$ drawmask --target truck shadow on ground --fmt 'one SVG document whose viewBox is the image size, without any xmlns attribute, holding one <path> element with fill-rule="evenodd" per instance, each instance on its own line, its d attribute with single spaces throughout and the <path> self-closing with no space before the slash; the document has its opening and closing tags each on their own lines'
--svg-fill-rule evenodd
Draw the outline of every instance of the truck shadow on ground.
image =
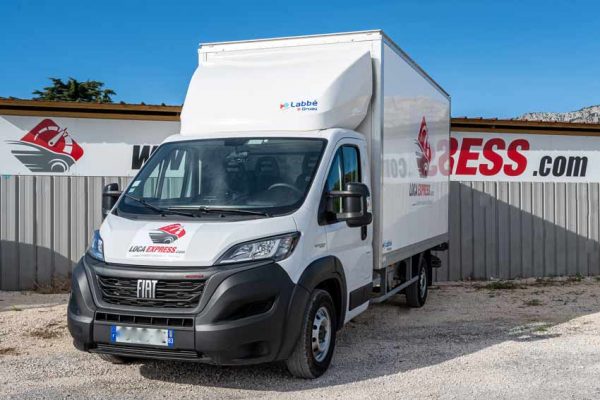
<svg viewBox="0 0 600 400">
<path fill-rule="evenodd" d="M 552 322 L 535 314 L 539 311 L 525 305 L 522 299 L 513 300 L 518 316 L 505 316 L 494 310 L 494 295 L 488 295 L 486 290 L 467 289 L 467 301 L 452 305 L 452 298 L 440 290 L 432 291 L 429 303 L 423 309 L 411 309 L 405 305 L 403 296 L 375 306 L 348 324 L 339 333 L 336 351 L 330 370 L 317 380 L 304 380 L 293 378 L 286 369 L 284 363 L 277 363 L 245 367 L 220 367 L 193 363 L 141 361 L 140 374 L 148 379 L 174 383 L 224 388 L 282 392 L 294 391 L 333 386 L 401 373 L 439 364 L 509 341 L 531 342 L 559 337 L 560 333 L 551 333 L 552 327 L 583 315 L 600 312 L 600 304 L 596 300 L 594 305 L 581 310 L 570 310 L 561 316 L 552 317 Z M 487 315 L 480 304 L 474 307 L 480 309 L 471 316 L 470 302 L 481 302 L 483 298 L 491 312 Z M 523 289 L 524 291 L 536 293 L 533 289 Z M 507 292 L 498 296 L 512 296 Z M 597 287 L 600 293 L 600 283 Z"/>
</svg>

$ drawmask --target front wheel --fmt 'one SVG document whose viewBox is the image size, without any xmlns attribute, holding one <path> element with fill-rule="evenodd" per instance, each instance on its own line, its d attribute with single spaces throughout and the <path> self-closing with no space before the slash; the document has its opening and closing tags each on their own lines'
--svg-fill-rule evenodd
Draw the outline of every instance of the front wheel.
<svg viewBox="0 0 600 400">
<path fill-rule="evenodd" d="M 311 295 L 304 316 L 301 334 L 290 357 L 286 362 L 287 367 L 291 374 L 298 378 L 313 379 L 319 377 L 328 369 L 334 352 L 336 337 L 337 318 L 333 301 L 329 293 L 323 290 L 315 289 Z"/>
<path fill-rule="evenodd" d="M 410 285 L 406 290 L 406 295 L 407 303 L 410 307 L 417 308 L 422 307 L 425 303 L 427 298 L 428 292 L 428 273 L 427 269 L 428 265 L 425 257 L 420 257 L 418 269 L 418 277 L 417 281 Z"/>
</svg>

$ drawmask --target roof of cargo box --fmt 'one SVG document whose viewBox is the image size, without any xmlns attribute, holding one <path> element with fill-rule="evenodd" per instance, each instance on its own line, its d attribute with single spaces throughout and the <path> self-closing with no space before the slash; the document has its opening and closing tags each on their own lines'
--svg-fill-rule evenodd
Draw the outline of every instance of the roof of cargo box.
<svg viewBox="0 0 600 400">
<path fill-rule="evenodd" d="M 212 42 L 202 43 L 199 46 L 199 53 L 201 54 L 225 51 L 258 49 L 313 44 L 337 43 L 347 41 L 357 42 L 360 41 L 370 41 L 376 39 L 381 39 L 397 52 L 402 58 L 446 96 L 451 97 L 448 93 L 404 51 L 382 30 L 381 29 L 370 30 L 324 34 L 292 36 L 288 37 L 266 38 L 235 41 Z"/>
<path fill-rule="evenodd" d="M 199 50 L 199 64 L 190 83 L 181 116 L 181 132 L 184 136 L 213 132 L 259 131 L 306 131 L 333 128 L 355 129 L 367 114 L 373 88 L 372 41 L 377 40 L 384 42 L 418 72 L 427 79 L 447 97 L 446 92 L 440 87 L 381 31 L 377 30 L 360 32 L 202 44 Z"/>
<path fill-rule="evenodd" d="M 305 35 L 281 37 L 252 39 L 248 40 L 213 42 L 200 43 L 199 52 L 207 52 L 244 49 L 289 46 L 294 46 L 315 43 L 313 44 L 335 43 L 348 40 L 357 41 L 368 41 L 377 38 L 385 37 L 389 39 L 382 30 L 367 30 L 363 31 L 345 32 L 325 34 Z"/>
</svg>

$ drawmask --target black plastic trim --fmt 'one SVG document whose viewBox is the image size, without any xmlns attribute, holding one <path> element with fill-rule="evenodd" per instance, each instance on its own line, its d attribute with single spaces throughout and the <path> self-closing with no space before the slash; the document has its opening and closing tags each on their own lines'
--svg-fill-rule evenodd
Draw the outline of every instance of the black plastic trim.
<svg viewBox="0 0 600 400">
<path fill-rule="evenodd" d="M 314 289 L 324 282 L 333 280 L 337 283 L 337 287 L 339 291 L 339 298 L 334 300 L 336 308 L 339 312 L 337 320 L 337 329 L 340 329 L 344 323 L 346 312 L 347 297 L 345 276 L 341 262 L 335 256 L 328 256 L 314 261 L 305 269 L 298 282 L 294 287 L 288 307 L 284 331 L 284 340 L 281 349 L 277 358 L 283 360 L 288 358 L 297 342 L 302 331 L 302 324 L 306 308 L 311 294 Z"/>
<path fill-rule="evenodd" d="M 96 306 L 105 310 L 121 312 L 142 312 L 180 314 L 194 315 L 200 313 L 205 307 L 219 285 L 230 276 L 243 271 L 275 264 L 270 260 L 264 260 L 253 262 L 229 264 L 207 267 L 176 267 L 111 264 L 94 259 L 87 254 L 82 260 L 82 264 L 86 267 L 89 283 L 93 287 L 92 294 Z M 185 279 L 194 280 L 201 279 L 205 280 L 205 285 L 199 301 L 194 307 L 186 308 L 173 308 L 145 307 L 113 304 L 103 301 L 97 275 L 126 278 L 167 280 L 172 279 Z"/>
<path fill-rule="evenodd" d="M 304 271 L 299 279 L 298 284 L 307 290 L 309 293 L 321 283 L 327 280 L 332 279 L 336 280 L 339 286 L 341 297 L 339 307 L 340 315 L 338 315 L 338 329 L 342 327 L 345 319 L 345 314 L 347 306 L 347 288 L 345 275 L 342 264 L 339 259 L 333 256 L 326 256 L 312 262 Z"/>
<path fill-rule="evenodd" d="M 131 270 L 123 271 L 99 262 L 86 266 L 83 259 L 74 270 L 74 282 L 84 281 L 74 288 L 68 314 L 69 328 L 77 348 L 84 351 L 130 356 L 138 355 L 137 349 L 140 357 L 199 361 L 221 365 L 245 365 L 287 359 L 298 337 L 287 333 L 299 330 L 308 298 L 308 292 L 301 286 L 294 284 L 285 270 L 273 261 L 238 265 L 234 268 L 217 268 L 211 271 L 199 306 L 190 312 L 178 309 L 160 309 L 156 308 L 106 305 L 96 302 L 99 290 L 91 281 L 95 275 L 94 268 L 143 278 L 144 273 L 171 275 L 171 270 L 156 271 Z M 115 344 L 111 342 L 111 325 L 173 328 L 175 337 L 174 349 L 154 346 Z M 81 318 L 78 314 L 87 314 Z"/>
<path fill-rule="evenodd" d="M 97 311 L 94 322 L 97 323 L 118 324 L 130 326 L 153 327 L 158 326 L 168 328 L 193 328 L 194 323 L 194 319 L 189 317 L 185 318 L 181 318 L 168 316 L 149 316 L 130 314 L 98 312 Z"/>
<path fill-rule="evenodd" d="M 103 344 L 99 344 L 95 347 L 88 350 L 93 353 L 100 353 L 129 357 L 151 359 L 161 359 L 185 361 L 210 362 L 210 360 L 204 357 L 199 353 L 193 350 L 176 350 L 152 348 L 143 348 L 136 346 L 113 345 Z"/>
<path fill-rule="evenodd" d="M 370 283 L 352 291 L 349 296 L 349 310 L 352 310 L 363 304 L 369 300 L 372 293 L 372 287 L 373 285 L 371 281 Z"/>
</svg>

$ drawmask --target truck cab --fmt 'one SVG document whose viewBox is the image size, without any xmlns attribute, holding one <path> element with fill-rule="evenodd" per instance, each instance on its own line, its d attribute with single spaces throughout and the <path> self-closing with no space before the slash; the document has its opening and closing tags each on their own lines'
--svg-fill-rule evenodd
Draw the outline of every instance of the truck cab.
<svg viewBox="0 0 600 400">
<path fill-rule="evenodd" d="M 387 140 L 393 155 L 415 160 L 415 151 L 422 153 L 410 171 L 427 170 L 438 160 L 430 154 L 428 137 L 448 137 L 442 121 L 449 116 L 436 108 L 430 118 L 437 133 L 429 136 L 418 112 L 415 137 L 384 139 L 380 61 L 384 37 L 379 31 L 352 35 L 201 46 L 199 67 L 192 79 L 182 114 L 182 131 L 164 141 L 126 188 L 108 184 L 104 195 L 105 219 L 73 273 L 73 286 L 68 308 L 69 328 L 78 349 L 94 353 L 111 362 L 120 363 L 133 358 L 158 358 L 196 361 L 224 365 L 252 364 L 284 360 L 293 376 L 315 378 L 326 372 L 334 352 L 336 332 L 375 301 L 382 301 L 397 293 L 406 293 L 410 306 L 423 306 L 436 259 L 430 251 L 444 246 L 444 204 L 447 200 L 447 176 L 428 179 L 435 195 L 411 209 L 398 196 L 410 193 L 410 184 L 426 178 L 412 173 L 398 179 L 385 177 L 383 144 Z M 399 218 L 424 218 L 425 234 L 413 227 L 413 243 L 401 244 L 394 231 L 412 228 L 401 225 Z M 229 103 L 235 96 L 239 108 Z"/>
</svg>

